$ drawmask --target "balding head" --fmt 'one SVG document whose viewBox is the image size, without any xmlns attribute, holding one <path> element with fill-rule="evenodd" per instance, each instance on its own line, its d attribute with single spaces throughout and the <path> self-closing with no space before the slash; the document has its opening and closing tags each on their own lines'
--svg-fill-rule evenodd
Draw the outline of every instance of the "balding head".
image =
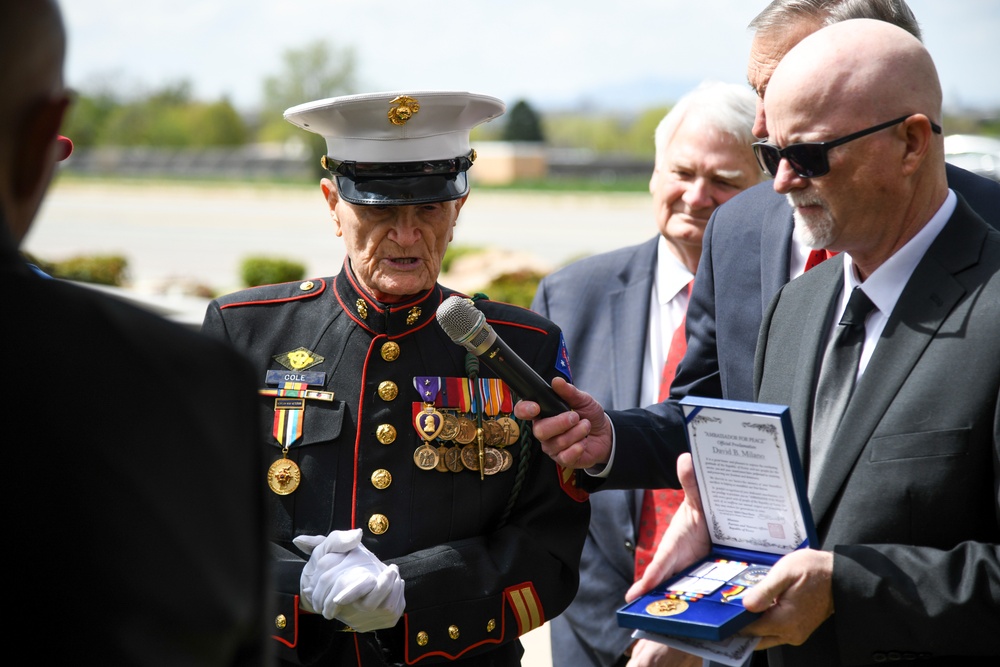
<svg viewBox="0 0 1000 667">
<path fill-rule="evenodd" d="M 902 29 L 880 21 L 861 19 L 838 23 L 814 32 L 789 51 L 774 71 L 764 102 L 770 143 L 782 147 L 801 142 L 831 141 L 904 116 L 899 123 L 829 150 L 829 174 L 813 178 L 799 177 L 783 159 L 775 181 L 775 189 L 788 194 L 797 206 L 797 222 L 807 221 L 817 210 L 801 204 L 818 198 L 833 218 L 816 243 L 834 250 L 846 250 L 856 257 L 869 257 L 876 266 L 921 229 L 943 202 L 947 188 L 944 167 L 943 137 L 932 129 L 941 122 L 941 90 L 934 63 L 920 41 Z"/>
<path fill-rule="evenodd" d="M 0 166 L 0 209 L 16 242 L 20 242 L 36 212 L 51 176 L 58 149 L 56 139 L 63 114 L 68 105 L 68 95 L 64 88 L 62 72 L 65 49 L 64 31 L 59 9 L 53 0 L 0 0 L 0 61 L 5 64 L 0 70 Z"/>
<path fill-rule="evenodd" d="M 908 113 L 922 113 L 939 123 L 941 118 L 941 88 L 933 61 L 919 40 L 899 28 L 880 21 L 861 19 L 834 24 L 807 37 L 792 49 L 779 65 L 771 79 L 766 107 L 797 105 L 811 107 L 819 116 L 842 115 L 877 122 Z M 771 95 L 781 96 L 780 100 L 771 99 Z"/>
</svg>

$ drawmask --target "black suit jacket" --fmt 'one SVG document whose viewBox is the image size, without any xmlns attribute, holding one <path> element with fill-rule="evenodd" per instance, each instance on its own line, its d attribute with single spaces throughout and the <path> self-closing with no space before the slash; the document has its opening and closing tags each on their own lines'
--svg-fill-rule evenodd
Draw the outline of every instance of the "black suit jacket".
<svg viewBox="0 0 1000 667">
<path fill-rule="evenodd" d="M 6 313 L 2 336 L 8 405 L 5 429 L 9 559 L 13 583 L 7 597 L 19 620 L 11 635 L 36 661 L 55 664 L 258 665 L 266 663 L 266 526 L 263 496 L 266 467 L 257 444 L 255 392 L 248 364 L 225 346 L 96 292 L 31 273 L 19 258 L 0 219 L 0 292 Z"/>
<path fill-rule="evenodd" d="M 771 650 L 772 664 L 810 666 L 857 665 L 911 657 L 942 665 L 997 664 L 1000 653 L 997 631 L 1000 626 L 1000 428 L 1000 236 L 960 201 L 955 213 L 928 250 L 904 288 L 843 417 L 843 424 L 831 446 L 835 454 L 809 500 L 823 549 L 835 552 L 833 584 L 835 614 L 801 646 Z M 814 387 L 835 303 L 842 287 L 843 261 L 830 261 L 783 287 L 763 319 L 754 372 L 760 402 L 788 405 L 801 455 L 808 451 Z"/>
</svg>

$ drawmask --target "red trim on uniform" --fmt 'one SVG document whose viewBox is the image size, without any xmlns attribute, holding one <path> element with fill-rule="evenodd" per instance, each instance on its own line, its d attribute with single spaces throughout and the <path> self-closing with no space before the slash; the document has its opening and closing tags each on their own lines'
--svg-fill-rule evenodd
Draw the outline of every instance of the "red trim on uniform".
<svg viewBox="0 0 1000 667">
<path fill-rule="evenodd" d="M 354 289 L 368 305 L 375 309 L 378 313 L 382 313 L 385 311 L 379 307 L 377 302 L 370 299 L 365 289 L 362 288 L 355 280 L 352 272 L 345 262 L 345 271 L 341 272 L 343 276 L 345 273 L 351 285 Z"/>
<path fill-rule="evenodd" d="M 287 640 L 277 635 L 272 635 L 272 638 L 289 647 L 294 649 L 297 645 L 299 624 L 299 605 L 300 599 L 297 594 L 294 598 L 294 606 L 295 610 L 293 614 L 294 631 L 293 636 L 293 640 L 291 643 Z"/>
<path fill-rule="evenodd" d="M 252 301 L 236 302 L 223 305 L 219 309 L 225 309 L 233 307 L 279 303 L 283 303 L 310 298 L 317 296 L 325 291 L 326 287 L 326 282 L 322 279 L 312 279 L 313 282 L 318 283 L 320 287 L 308 293 L 279 299 L 272 299 Z M 306 281 L 294 281 L 300 284 Z M 283 283 L 287 285 L 292 283 Z"/>
<path fill-rule="evenodd" d="M 557 464 L 556 469 L 560 486 L 567 495 L 574 500 L 581 503 L 587 501 L 589 497 L 589 493 L 577 485 L 577 476 L 575 470 L 570 468 L 565 468 Z"/>
<path fill-rule="evenodd" d="M 362 663 L 360 645 L 359 639 L 357 633 L 355 633 L 353 639 L 355 648 L 356 656 L 356 664 L 360 666 Z"/>
<path fill-rule="evenodd" d="M 544 335 L 548 335 L 549 332 L 540 328 L 528 325 L 506 321 L 487 318 L 487 322 L 491 324 L 498 324 L 515 327 L 538 332 Z"/>
<path fill-rule="evenodd" d="M 364 320 L 358 318 L 354 313 L 352 309 L 355 307 L 355 304 L 345 304 L 342 300 L 338 290 L 334 288 L 334 293 L 337 300 L 340 305 L 343 312 L 351 319 L 360 326 L 367 331 L 372 332 L 373 330 L 368 326 Z M 333 279 L 336 281 L 337 277 Z"/>
<path fill-rule="evenodd" d="M 371 342 L 363 364 L 363 369 L 361 381 L 362 390 L 359 396 L 359 402 L 357 412 L 357 423 L 354 460 L 352 495 L 351 522 L 352 529 L 357 527 L 357 518 L 356 514 L 358 501 L 357 497 L 360 456 L 361 426 L 364 422 L 363 413 L 363 408 L 366 395 L 365 391 L 368 363 L 376 343 L 381 338 L 385 338 L 385 336 L 381 335 L 373 338 Z"/>
<path fill-rule="evenodd" d="M 452 654 L 442 651 L 435 651 L 423 653 L 418 657 L 411 659 L 410 652 L 410 638 L 409 616 L 408 612 L 404 614 L 404 640 L 405 645 L 404 656 L 405 663 L 409 665 L 413 665 L 429 657 L 438 656 L 453 660 L 458 658 L 473 649 L 489 644 L 499 645 L 504 642 L 506 621 L 506 610 L 505 606 L 507 602 L 505 595 L 500 612 L 500 634 L 498 638 L 487 639 L 468 646 L 457 654 Z"/>
<path fill-rule="evenodd" d="M 511 606 L 511 610 L 518 624 L 518 636 L 521 636 L 532 630 L 539 628 L 546 622 L 545 614 L 540 597 L 531 581 L 527 581 L 506 588 L 504 592 L 505 602 Z M 520 606 L 515 603 L 515 594 L 522 602 L 527 604 Z M 526 589 L 530 590 L 530 597 L 523 592 Z"/>
</svg>

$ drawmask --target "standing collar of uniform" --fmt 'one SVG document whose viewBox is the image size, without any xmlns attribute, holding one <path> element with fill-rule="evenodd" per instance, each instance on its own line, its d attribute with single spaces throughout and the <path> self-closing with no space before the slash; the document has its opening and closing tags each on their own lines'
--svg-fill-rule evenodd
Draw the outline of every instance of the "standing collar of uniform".
<svg viewBox="0 0 1000 667">
<path fill-rule="evenodd" d="M 436 284 L 430 289 L 398 303 L 386 304 L 378 301 L 361 286 L 354 274 L 348 257 L 340 274 L 334 278 L 334 290 L 339 303 L 346 314 L 362 327 L 376 335 L 386 335 L 391 338 L 407 335 L 434 323 L 437 309 L 443 299 L 442 288 Z"/>
</svg>

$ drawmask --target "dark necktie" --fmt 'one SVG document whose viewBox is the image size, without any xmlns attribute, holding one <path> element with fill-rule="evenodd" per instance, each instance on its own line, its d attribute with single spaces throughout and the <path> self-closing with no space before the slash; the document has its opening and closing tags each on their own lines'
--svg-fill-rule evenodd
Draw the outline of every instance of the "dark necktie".
<svg viewBox="0 0 1000 667">
<path fill-rule="evenodd" d="M 810 441 L 810 458 L 808 478 L 810 498 L 832 453 L 832 444 L 855 384 L 865 337 L 865 322 L 868 316 L 875 308 L 874 304 L 860 288 L 855 288 L 852 292 L 842 318 L 825 351 L 814 396 L 812 427 Z"/>
</svg>

